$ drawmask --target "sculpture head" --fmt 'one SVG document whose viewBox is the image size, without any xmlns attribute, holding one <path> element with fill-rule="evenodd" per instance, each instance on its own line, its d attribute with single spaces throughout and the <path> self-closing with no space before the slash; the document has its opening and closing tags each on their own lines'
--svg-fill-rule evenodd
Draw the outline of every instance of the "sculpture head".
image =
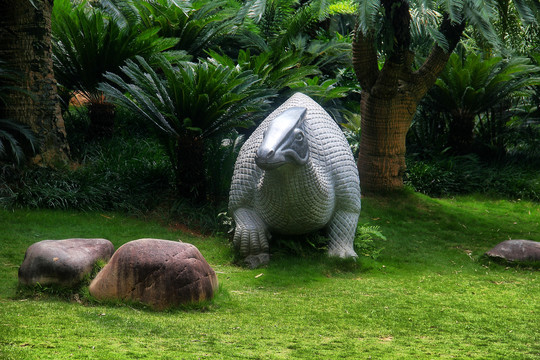
<svg viewBox="0 0 540 360">
<path fill-rule="evenodd" d="M 286 164 L 304 165 L 308 161 L 309 153 L 308 142 L 304 130 L 304 119 L 308 109 L 304 107 L 291 107 L 272 120 L 264 133 L 262 142 L 256 153 L 255 161 L 258 167 L 264 170 L 272 170 Z"/>
</svg>

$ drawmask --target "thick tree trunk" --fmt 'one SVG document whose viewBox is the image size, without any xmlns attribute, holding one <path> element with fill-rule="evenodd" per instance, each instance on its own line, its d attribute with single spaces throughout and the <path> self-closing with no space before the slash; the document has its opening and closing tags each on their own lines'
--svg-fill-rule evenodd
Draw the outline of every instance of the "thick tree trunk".
<svg viewBox="0 0 540 360">
<path fill-rule="evenodd" d="M 361 137 L 358 161 L 361 187 L 364 194 L 389 192 L 402 189 L 405 170 L 406 136 L 418 103 L 434 83 L 446 64 L 462 33 L 464 25 L 452 23 L 447 17 L 444 18 L 439 29 L 448 40 L 449 48 L 446 52 L 435 44 L 427 59 L 417 71 L 413 71 L 412 66 L 414 55 L 409 51 L 410 43 L 410 19 L 408 2 L 404 0 L 381 0 L 388 21 L 393 28 L 395 39 L 392 51 L 387 56 L 383 67 L 379 70 L 378 59 L 374 32 L 363 34 L 358 27 L 353 40 L 353 67 L 362 88 L 361 113 Z"/>
<path fill-rule="evenodd" d="M 362 113 L 361 126 L 361 138 L 358 162 L 361 186 L 364 193 L 382 193 L 396 190 L 403 187 L 403 176 L 406 170 L 405 159 L 406 148 L 405 139 L 415 111 L 417 103 L 413 98 L 402 95 L 389 98 L 377 97 L 364 92 L 362 99 L 361 108 Z"/>
<path fill-rule="evenodd" d="M 51 166 L 67 163 L 69 150 L 57 92 L 57 85 L 53 74 L 51 36 L 51 16 L 53 0 L 34 0 L 33 4 L 28 0 L 20 0 L 16 1 L 0 0 L 0 58 L 6 63 L 8 67 L 20 73 L 20 77 L 11 85 L 23 89 L 26 93 L 15 91 L 8 96 L 8 103 L 2 115 L 17 120 L 22 123 L 29 125 L 38 137 L 39 153 L 34 159 L 35 163 Z"/>
</svg>

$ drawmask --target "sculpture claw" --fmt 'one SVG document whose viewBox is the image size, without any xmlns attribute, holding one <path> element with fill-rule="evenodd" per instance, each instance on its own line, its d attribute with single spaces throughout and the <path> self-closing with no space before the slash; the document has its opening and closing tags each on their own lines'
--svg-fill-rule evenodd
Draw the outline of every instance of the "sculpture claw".
<svg viewBox="0 0 540 360">
<path fill-rule="evenodd" d="M 251 255 L 247 256 L 244 260 L 244 264 L 250 269 L 254 269 L 263 266 L 267 265 L 269 263 L 270 257 L 268 253 L 261 253 L 257 255 Z"/>
<path fill-rule="evenodd" d="M 329 249 L 328 254 L 329 256 L 334 257 L 338 257 L 344 259 L 353 258 L 351 259 L 357 260 L 358 256 L 355 251 L 351 248 L 352 249 L 339 248 L 335 248 L 333 249 Z"/>
<path fill-rule="evenodd" d="M 234 246 L 239 249 L 240 255 L 246 257 L 246 262 L 248 257 L 253 256 L 260 256 L 263 258 L 250 261 L 251 262 L 262 264 L 267 264 L 269 259 L 268 251 L 269 247 L 268 240 L 270 237 L 265 225 L 259 217 L 251 211 L 247 209 L 239 209 L 235 214 L 236 227 L 233 242 Z"/>
<path fill-rule="evenodd" d="M 256 255 L 260 253 L 268 253 L 269 246 L 268 241 L 269 236 L 265 232 L 265 230 L 249 229 L 242 226 L 236 226 L 235 233 L 233 241 L 234 246 L 239 249 L 241 255 L 244 256 L 252 255 Z"/>
</svg>

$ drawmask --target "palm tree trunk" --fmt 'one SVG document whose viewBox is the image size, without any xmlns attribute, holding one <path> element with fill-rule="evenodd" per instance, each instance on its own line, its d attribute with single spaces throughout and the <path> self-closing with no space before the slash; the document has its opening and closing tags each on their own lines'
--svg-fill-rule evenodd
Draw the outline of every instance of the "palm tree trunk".
<svg viewBox="0 0 540 360">
<path fill-rule="evenodd" d="M 358 162 L 360 181 L 364 193 L 383 193 L 403 188 L 403 176 L 406 169 L 405 160 L 406 148 L 405 139 L 416 108 L 416 100 L 411 97 L 401 96 L 386 98 L 374 96 L 366 93 L 362 95 L 361 109 L 362 113 L 361 126 L 361 138 Z"/>
<path fill-rule="evenodd" d="M 6 62 L 7 67 L 19 72 L 21 76 L 14 83 L 8 85 L 24 89 L 26 93 L 15 91 L 9 95 L 7 105 L 3 115 L 19 121 L 30 126 L 37 136 L 39 147 L 39 154 L 34 159 L 35 163 L 52 166 L 62 163 L 67 164 L 69 151 L 64 124 L 61 112 L 52 63 L 51 24 L 52 0 L 36 0 L 32 3 L 28 0 L 20 0 L 16 1 L 0 0 L 0 59 Z"/>
<path fill-rule="evenodd" d="M 364 34 L 358 28 L 353 40 L 353 67 L 362 88 L 361 113 L 361 137 L 358 162 L 361 186 L 364 194 L 389 192 L 402 189 L 405 170 L 406 136 L 418 103 L 434 83 L 448 61 L 450 54 L 458 43 L 465 25 L 453 23 L 445 16 L 439 30 L 448 39 L 449 47 L 447 52 L 435 44 L 428 57 L 418 70 L 413 71 L 412 64 L 415 55 L 409 51 L 410 39 L 410 19 L 408 2 L 404 0 L 381 0 L 396 34 L 394 49 L 380 70 L 378 63 L 378 56 L 373 33 Z"/>
</svg>

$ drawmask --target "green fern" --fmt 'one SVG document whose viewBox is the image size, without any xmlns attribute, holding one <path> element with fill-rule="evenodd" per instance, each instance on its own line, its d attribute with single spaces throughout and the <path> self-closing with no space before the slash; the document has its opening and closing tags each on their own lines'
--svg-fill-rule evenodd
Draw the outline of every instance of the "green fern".
<svg viewBox="0 0 540 360">
<path fill-rule="evenodd" d="M 382 233 L 379 226 L 371 226 L 363 224 L 359 224 L 356 231 L 354 242 L 354 248 L 358 255 L 368 257 L 376 260 L 380 254 L 383 249 L 374 241 L 378 240 L 387 241 L 386 237 Z"/>
</svg>

